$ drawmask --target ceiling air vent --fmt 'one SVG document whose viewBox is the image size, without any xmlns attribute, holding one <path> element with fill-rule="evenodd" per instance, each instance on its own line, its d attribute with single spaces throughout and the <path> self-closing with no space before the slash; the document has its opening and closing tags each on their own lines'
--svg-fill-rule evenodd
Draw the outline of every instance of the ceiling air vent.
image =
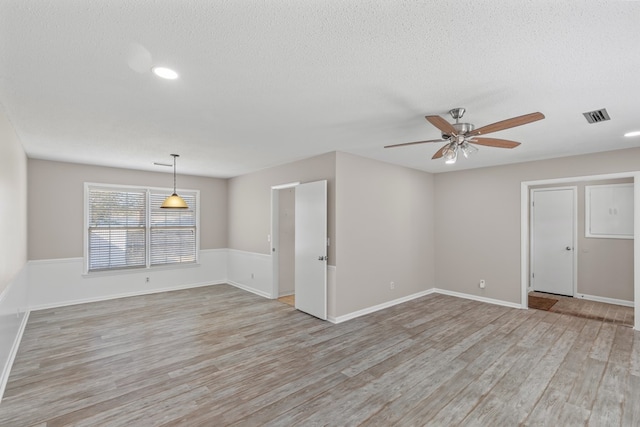
<svg viewBox="0 0 640 427">
<path fill-rule="evenodd" d="M 605 108 L 597 110 L 583 113 L 589 124 L 590 123 L 596 123 L 605 121 L 610 120 L 610 118 Z"/>
</svg>

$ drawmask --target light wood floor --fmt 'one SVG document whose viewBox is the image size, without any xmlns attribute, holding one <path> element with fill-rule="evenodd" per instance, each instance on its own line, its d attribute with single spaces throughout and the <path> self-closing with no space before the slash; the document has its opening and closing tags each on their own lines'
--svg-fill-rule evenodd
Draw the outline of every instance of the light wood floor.
<svg viewBox="0 0 640 427">
<path fill-rule="evenodd" d="M 291 306 L 295 306 L 295 295 L 286 295 L 288 296 L 283 296 L 278 298 L 278 301 L 287 304 Z"/>
<path fill-rule="evenodd" d="M 337 325 L 315 319 L 277 301 L 267 300 L 227 285 L 208 287 L 32 312 L 0 409 L 0 426 L 222 426 L 365 425 L 496 426 L 545 425 L 640 426 L 640 336 L 629 327 L 538 310 L 518 310 L 435 294 Z"/>
<path fill-rule="evenodd" d="M 633 327 L 634 323 L 634 308 L 618 305 L 587 300 L 579 298 L 551 294 L 532 291 L 529 295 L 547 298 L 556 299 L 558 302 L 551 307 L 550 311 L 598 320 Z"/>
</svg>

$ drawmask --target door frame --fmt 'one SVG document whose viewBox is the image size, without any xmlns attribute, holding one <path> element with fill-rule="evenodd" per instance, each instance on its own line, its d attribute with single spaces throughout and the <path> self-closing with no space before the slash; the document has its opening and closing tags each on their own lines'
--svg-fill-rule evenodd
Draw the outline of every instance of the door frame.
<svg viewBox="0 0 640 427">
<path fill-rule="evenodd" d="M 600 180 L 623 178 L 633 178 L 634 182 L 634 330 L 640 330 L 640 171 L 633 171 L 617 173 L 585 176 L 570 177 L 529 181 L 521 181 L 521 308 L 528 308 L 527 294 L 529 273 L 529 213 L 529 191 L 531 186 L 551 184 L 558 184 L 583 181 Z"/>
<path fill-rule="evenodd" d="M 301 182 L 291 182 L 288 183 L 271 186 L 271 222 L 270 233 L 268 240 L 270 243 L 270 251 L 272 266 L 272 282 L 271 299 L 279 299 L 279 254 L 280 250 L 279 243 L 279 190 L 287 189 L 298 186 Z"/>
<path fill-rule="evenodd" d="M 573 250 L 572 259 L 572 296 L 577 295 L 577 284 L 578 240 L 577 236 L 578 230 L 578 208 L 577 204 L 578 196 L 578 186 L 561 186 L 559 187 L 552 187 L 534 188 L 530 189 L 530 201 L 533 202 L 533 196 L 534 192 L 565 190 L 572 190 L 573 215 L 572 220 L 573 224 L 572 237 L 572 246 Z M 530 223 L 529 266 L 531 267 L 532 248 L 535 242 L 532 237 L 534 232 L 533 215 L 529 214 Z M 531 282 L 529 280 L 529 291 L 534 289 L 530 286 Z M 529 205 L 530 210 L 531 205 Z M 530 273 L 529 276 L 531 278 Z"/>
</svg>

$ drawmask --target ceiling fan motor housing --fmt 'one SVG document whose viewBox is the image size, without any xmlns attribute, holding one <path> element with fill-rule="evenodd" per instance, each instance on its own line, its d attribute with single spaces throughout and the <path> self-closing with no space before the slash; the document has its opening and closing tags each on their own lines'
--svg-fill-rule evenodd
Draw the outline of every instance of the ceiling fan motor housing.
<svg viewBox="0 0 640 427">
<path fill-rule="evenodd" d="M 469 123 L 455 123 L 451 125 L 456 129 L 458 135 L 464 135 L 474 130 L 474 125 Z M 444 139 L 448 139 L 452 136 L 447 134 L 443 133 L 442 134 L 442 138 Z"/>
</svg>

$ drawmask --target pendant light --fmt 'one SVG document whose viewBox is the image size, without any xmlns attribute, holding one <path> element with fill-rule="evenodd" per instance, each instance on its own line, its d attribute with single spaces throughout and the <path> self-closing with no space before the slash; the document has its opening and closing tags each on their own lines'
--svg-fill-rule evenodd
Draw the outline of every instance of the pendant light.
<svg viewBox="0 0 640 427">
<path fill-rule="evenodd" d="M 160 208 L 175 209 L 184 209 L 188 208 L 188 206 L 182 197 L 179 196 L 176 191 L 176 158 L 180 156 L 177 154 L 171 154 L 173 157 L 173 184 L 174 182 L 173 190 L 173 194 L 165 199 Z"/>
</svg>

